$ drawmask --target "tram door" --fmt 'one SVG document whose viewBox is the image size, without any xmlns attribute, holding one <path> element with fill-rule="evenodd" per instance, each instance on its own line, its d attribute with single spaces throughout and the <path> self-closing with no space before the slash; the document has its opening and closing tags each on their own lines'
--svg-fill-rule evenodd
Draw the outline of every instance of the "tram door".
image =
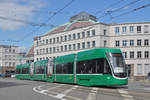
<svg viewBox="0 0 150 100">
<path fill-rule="evenodd" d="M 50 58 L 48 62 L 47 69 L 47 75 L 48 77 L 52 77 L 53 73 L 53 58 Z"/>
<path fill-rule="evenodd" d="M 31 63 L 30 70 L 30 76 L 32 79 L 34 72 L 34 63 Z"/>
</svg>

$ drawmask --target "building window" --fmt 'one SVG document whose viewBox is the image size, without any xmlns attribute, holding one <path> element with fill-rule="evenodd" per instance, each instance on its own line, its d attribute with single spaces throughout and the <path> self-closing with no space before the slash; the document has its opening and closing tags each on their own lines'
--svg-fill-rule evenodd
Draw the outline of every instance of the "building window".
<svg viewBox="0 0 150 100">
<path fill-rule="evenodd" d="M 65 51 L 67 51 L 67 45 L 65 45 Z"/>
<path fill-rule="evenodd" d="M 141 26 L 137 26 L 137 33 L 141 33 Z"/>
<path fill-rule="evenodd" d="M 149 58 L 149 51 L 146 51 L 144 52 L 145 58 Z"/>
<path fill-rule="evenodd" d="M 120 45 L 120 41 L 115 41 L 116 47 L 119 47 Z"/>
<path fill-rule="evenodd" d="M 39 44 L 38 40 L 36 43 L 36 46 L 40 45 Z"/>
<path fill-rule="evenodd" d="M 36 52 L 37 56 L 39 53 L 37 49 Z"/>
<path fill-rule="evenodd" d="M 39 42 L 40 42 L 40 45 L 42 45 L 41 39 Z"/>
<path fill-rule="evenodd" d="M 11 66 L 11 62 L 9 62 L 9 66 Z"/>
<path fill-rule="evenodd" d="M 65 34 L 65 41 L 67 41 L 67 36 Z"/>
<path fill-rule="evenodd" d="M 85 46 L 85 42 L 82 42 L 82 47 L 84 50 Z"/>
<path fill-rule="evenodd" d="M 46 53 L 48 53 L 48 48 L 46 48 Z"/>
<path fill-rule="evenodd" d="M 43 48 L 43 54 L 45 54 L 45 48 Z"/>
<path fill-rule="evenodd" d="M 141 40 L 137 40 L 137 46 L 141 46 Z"/>
<path fill-rule="evenodd" d="M 106 34 L 106 29 L 104 29 L 104 37 Z"/>
<path fill-rule="evenodd" d="M 61 51 L 63 51 L 63 46 L 61 46 Z"/>
<path fill-rule="evenodd" d="M 127 46 L 127 40 L 123 40 L 122 42 L 122 46 Z"/>
<path fill-rule="evenodd" d="M 46 44 L 48 44 L 48 39 L 46 39 Z"/>
<path fill-rule="evenodd" d="M 76 48 L 76 44 L 73 44 L 73 50 L 77 49 Z"/>
<path fill-rule="evenodd" d="M 115 32 L 117 35 L 120 31 L 120 28 L 119 27 L 115 27 Z"/>
<path fill-rule="evenodd" d="M 123 52 L 124 59 L 125 58 L 127 58 L 127 52 Z"/>
<path fill-rule="evenodd" d="M 137 51 L 137 58 L 141 58 L 142 56 L 141 51 Z"/>
<path fill-rule="evenodd" d="M 49 39 L 49 43 L 51 44 L 52 43 L 52 39 Z"/>
<path fill-rule="evenodd" d="M 80 43 L 78 43 L 77 45 L 78 51 L 80 48 Z"/>
<path fill-rule="evenodd" d="M 92 30 L 92 36 L 95 36 L 95 30 Z"/>
<path fill-rule="evenodd" d="M 9 49 L 9 54 L 11 51 L 11 49 Z"/>
<path fill-rule="evenodd" d="M 149 41 L 150 40 L 146 39 L 144 41 L 144 46 L 148 46 L 149 45 Z"/>
<path fill-rule="evenodd" d="M 40 54 L 42 54 L 42 49 L 40 49 Z"/>
<path fill-rule="evenodd" d="M 52 48 L 50 48 L 50 53 L 52 53 Z"/>
<path fill-rule="evenodd" d="M 57 42 L 59 42 L 59 37 L 57 37 Z"/>
<path fill-rule="evenodd" d="M 130 40 L 130 46 L 134 46 L 134 40 Z"/>
<path fill-rule="evenodd" d="M 13 49 L 13 53 L 15 53 L 15 49 Z"/>
<path fill-rule="evenodd" d="M 87 31 L 87 37 L 91 36 L 90 35 L 90 31 Z"/>
<path fill-rule="evenodd" d="M 108 46 L 107 45 L 107 41 L 105 39 L 104 41 L 104 47 Z"/>
<path fill-rule="evenodd" d="M 71 35 L 69 35 L 69 40 L 71 40 Z"/>
<path fill-rule="evenodd" d="M 126 26 L 123 26 L 122 28 L 122 32 L 125 33 L 127 29 Z"/>
<path fill-rule="evenodd" d="M 142 64 L 137 64 L 137 75 L 141 75 L 143 71 L 142 68 Z"/>
<path fill-rule="evenodd" d="M 61 43 L 63 40 L 63 36 L 61 36 Z"/>
<path fill-rule="evenodd" d="M 55 38 L 53 38 L 53 43 L 55 43 Z"/>
<path fill-rule="evenodd" d="M 149 33 L 149 25 L 144 25 L 144 33 Z"/>
<path fill-rule="evenodd" d="M 53 47 L 53 53 L 57 52 L 56 51 L 55 47 Z"/>
<path fill-rule="evenodd" d="M 73 39 L 76 39 L 76 35 L 74 33 L 73 35 Z"/>
<path fill-rule="evenodd" d="M 82 32 L 82 38 L 86 37 L 85 36 L 85 32 Z"/>
<path fill-rule="evenodd" d="M 71 45 L 69 45 L 69 51 L 71 51 Z"/>
<path fill-rule="evenodd" d="M 90 48 L 90 42 L 87 42 L 87 48 Z"/>
<path fill-rule="evenodd" d="M 80 33 L 77 33 L 78 39 L 80 39 Z"/>
<path fill-rule="evenodd" d="M 150 72 L 150 64 L 145 64 L 144 69 L 144 73 L 147 74 Z"/>
<path fill-rule="evenodd" d="M 132 50 L 130 53 L 130 58 L 134 58 L 134 52 Z"/>
<path fill-rule="evenodd" d="M 95 41 L 92 41 L 92 47 L 95 47 Z"/>
<path fill-rule="evenodd" d="M 43 40 L 43 44 L 45 44 L 45 40 Z"/>
<path fill-rule="evenodd" d="M 59 52 L 59 46 L 57 46 L 57 52 Z"/>
<path fill-rule="evenodd" d="M 130 26 L 130 30 L 128 31 L 133 32 L 134 32 L 134 26 Z"/>
</svg>

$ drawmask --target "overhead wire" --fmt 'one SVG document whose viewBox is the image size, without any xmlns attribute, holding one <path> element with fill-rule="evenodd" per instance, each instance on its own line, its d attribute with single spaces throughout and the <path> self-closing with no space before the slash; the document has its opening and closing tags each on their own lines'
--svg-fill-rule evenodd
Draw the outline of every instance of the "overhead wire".
<svg viewBox="0 0 150 100">
<path fill-rule="evenodd" d="M 48 22 L 55 16 L 67 7 L 72 4 L 75 0 L 72 0 L 63 7 L 57 11 L 56 10 L 56 14 L 55 12 L 51 17 L 46 20 L 46 22 Z M 42 26 L 40 26 L 34 31 L 33 31 L 26 35 L 18 41 L 21 41 L 19 42 L 24 41 L 25 37 L 26 38 L 40 29 Z"/>
<path fill-rule="evenodd" d="M 129 7 L 129 6 L 134 4 L 140 1 L 143 1 L 141 0 L 135 0 L 123 6 L 111 11 L 108 11 L 103 15 L 99 17 L 96 18 L 99 19 L 111 14 L 119 11 L 127 7 Z"/>
<path fill-rule="evenodd" d="M 117 18 L 115 17 L 120 17 L 128 14 L 139 10 L 150 6 L 150 4 L 146 4 L 137 8 L 132 9 L 132 10 L 121 14 L 113 17 L 112 19 Z"/>
<path fill-rule="evenodd" d="M 94 13 L 95 15 L 100 13 L 104 12 L 109 9 L 113 6 L 115 6 L 120 3 L 126 0 L 120 0 L 116 2 L 111 4 L 104 9 L 96 12 Z"/>
</svg>

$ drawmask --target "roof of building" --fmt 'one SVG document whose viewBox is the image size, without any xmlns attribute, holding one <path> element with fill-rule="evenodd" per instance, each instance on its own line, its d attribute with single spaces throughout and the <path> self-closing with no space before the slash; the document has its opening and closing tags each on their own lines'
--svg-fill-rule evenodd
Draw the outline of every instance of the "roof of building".
<svg viewBox="0 0 150 100">
<path fill-rule="evenodd" d="M 126 23 L 113 23 L 108 25 L 113 25 L 111 26 L 116 25 L 121 25 L 134 24 L 150 24 L 150 22 L 130 22 Z"/>
<path fill-rule="evenodd" d="M 70 23 L 65 24 L 55 28 L 56 29 L 51 30 L 45 34 L 50 34 L 62 32 L 67 31 L 71 31 L 71 30 L 79 28 L 88 26 L 96 23 L 96 22 L 89 20 L 87 21 L 77 21 Z"/>
<path fill-rule="evenodd" d="M 33 57 L 34 55 L 34 46 L 32 46 L 26 56 L 27 57 Z"/>
<path fill-rule="evenodd" d="M 96 17 L 85 12 L 80 12 L 80 13 L 76 15 L 71 17 L 70 20 L 71 21 L 67 23 L 59 26 L 53 29 L 46 33 L 46 35 L 51 34 L 57 33 L 61 32 L 68 31 L 79 28 L 88 26 L 94 24 L 99 23 L 96 21 Z"/>
</svg>

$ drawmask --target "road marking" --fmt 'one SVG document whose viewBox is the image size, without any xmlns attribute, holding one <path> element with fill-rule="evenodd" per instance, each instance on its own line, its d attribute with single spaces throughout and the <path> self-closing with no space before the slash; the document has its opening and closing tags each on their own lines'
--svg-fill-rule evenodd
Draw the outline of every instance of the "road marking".
<svg viewBox="0 0 150 100">
<path fill-rule="evenodd" d="M 72 88 L 68 89 L 61 93 L 55 96 L 56 98 L 60 98 L 60 99 L 64 97 L 65 95 L 66 97 L 66 93 L 67 94 L 72 91 L 72 90 L 77 88 L 79 86 L 73 86 Z"/>
<path fill-rule="evenodd" d="M 129 92 L 121 89 L 118 89 L 118 92 L 122 95 L 120 96 L 124 97 L 124 100 L 133 100 L 133 96 L 132 96 L 127 93 Z"/>
<path fill-rule="evenodd" d="M 86 100 L 96 100 L 96 94 L 98 90 L 98 88 L 92 88 L 91 93 L 90 92 Z"/>
<path fill-rule="evenodd" d="M 67 90 L 61 93 L 57 93 L 58 92 L 48 91 L 52 89 L 55 89 L 55 88 L 61 87 L 66 84 L 60 84 L 59 86 L 52 87 L 45 90 L 42 90 L 40 88 L 43 87 L 44 85 L 38 86 L 38 87 L 35 87 L 33 88 L 33 91 L 35 91 L 36 92 L 44 95 L 46 95 L 51 97 L 53 97 L 61 100 L 67 100 L 63 98 L 65 96 L 76 100 L 81 100 L 82 99 L 76 98 L 76 97 L 68 96 L 66 94 L 67 94 L 72 91 L 73 89 L 75 89 L 80 86 L 74 86 L 72 88 L 68 89 Z M 46 92 L 50 92 L 58 95 L 53 95 Z M 46 85 L 45 85 L 46 86 Z"/>
</svg>

